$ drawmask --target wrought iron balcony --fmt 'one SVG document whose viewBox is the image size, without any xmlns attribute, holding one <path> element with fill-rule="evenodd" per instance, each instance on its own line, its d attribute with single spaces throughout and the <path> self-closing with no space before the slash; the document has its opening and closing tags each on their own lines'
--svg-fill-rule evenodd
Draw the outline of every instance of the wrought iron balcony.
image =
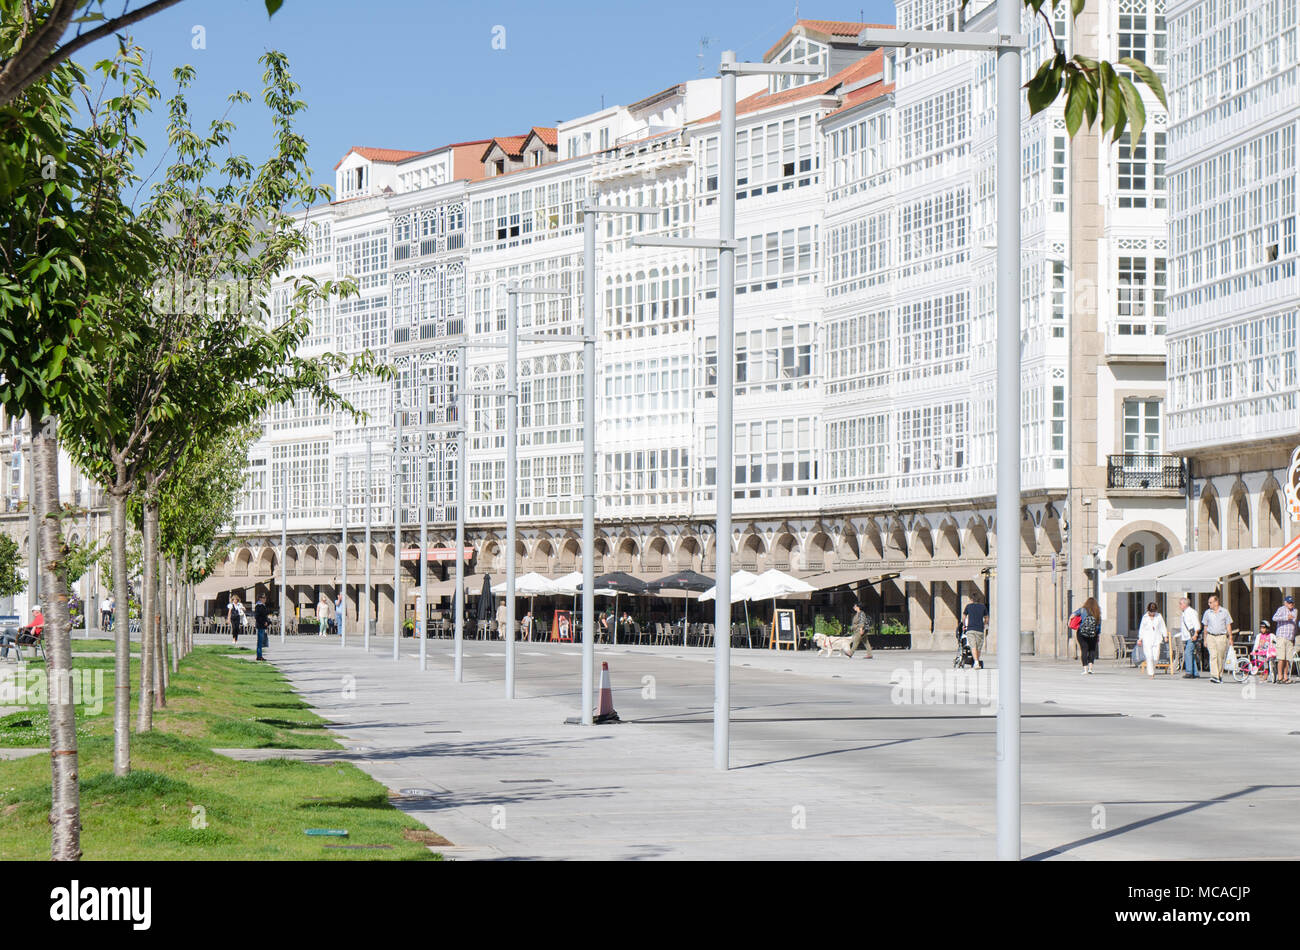
<svg viewBox="0 0 1300 950">
<path fill-rule="evenodd" d="M 1107 488 L 1114 489 L 1168 491 L 1186 492 L 1187 472 L 1182 458 L 1174 455 L 1154 454 L 1116 454 L 1108 456 L 1107 473 Z"/>
</svg>

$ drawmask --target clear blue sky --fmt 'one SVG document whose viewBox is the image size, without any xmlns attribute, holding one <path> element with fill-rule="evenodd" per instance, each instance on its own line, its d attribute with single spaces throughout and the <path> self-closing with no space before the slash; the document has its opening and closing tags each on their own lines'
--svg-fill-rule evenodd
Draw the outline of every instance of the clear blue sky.
<svg viewBox="0 0 1300 950">
<path fill-rule="evenodd" d="M 165 96 L 172 92 L 171 69 L 189 62 L 199 71 L 190 99 L 196 125 L 222 114 L 227 94 L 238 88 L 254 94 L 254 101 L 234 114 L 241 127 L 234 146 L 256 161 L 265 155 L 267 124 L 259 120 L 260 53 L 273 47 L 286 53 L 309 108 L 299 125 L 311 145 L 310 160 L 317 182 L 333 184 L 333 166 L 352 145 L 416 149 L 522 131 L 600 109 L 603 94 L 606 105 L 633 102 L 675 82 L 716 73 L 720 51 L 733 47 L 741 59 L 758 59 L 795 20 L 795 0 L 659 0 L 655 2 L 576 0 L 446 3 L 433 0 L 289 0 L 269 22 L 262 0 L 188 0 L 132 28 L 133 37 L 149 53 L 151 70 Z M 801 18 L 895 23 L 893 0 L 813 3 L 799 3 Z M 161 141 L 161 104 L 143 130 L 147 142 Z M 77 58 L 86 65 L 113 48 L 102 42 Z M 492 49 L 493 27 L 504 26 L 506 49 Z M 193 49 L 195 25 L 204 27 L 206 48 Z M 701 38 L 709 39 L 701 61 Z"/>
</svg>

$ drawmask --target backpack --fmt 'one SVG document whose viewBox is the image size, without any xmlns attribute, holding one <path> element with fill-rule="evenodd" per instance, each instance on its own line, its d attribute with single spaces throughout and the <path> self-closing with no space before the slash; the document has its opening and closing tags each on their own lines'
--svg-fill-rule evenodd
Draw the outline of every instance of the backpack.
<svg viewBox="0 0 1300 950">
<path fill-rule="evenodd" d="M 1097 636 L 1098 630 L 1098 621 L 1089 612 L 1084 611 L 1081 618 L 1078 630 L 1079 634 L 1088 637 L 1093 637 Z"/>
</svg>

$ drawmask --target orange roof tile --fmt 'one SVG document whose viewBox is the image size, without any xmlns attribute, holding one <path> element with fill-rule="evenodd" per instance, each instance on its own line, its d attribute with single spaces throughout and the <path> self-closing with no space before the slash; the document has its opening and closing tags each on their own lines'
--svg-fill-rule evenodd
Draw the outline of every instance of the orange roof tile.
<svg viewBox="0 0 1300 950">
<path fill-rule="evenodd" d="M 835 94 L 843 87 L 878 73 L 883 75 L 883 52 L 876 49 L 824 80 L 809 83 L 776 93 L 761 91 L 737 102 L 737 116 L 781 105 L 821 96 Z M 700 119 L 694 124 L 704 124 L 718 120 L 721 114 L 716 112 Z M 878 84 L 873 83 L 868 89 L 874 89 Z"/>
<path fill-rule="evenodd" d="M 486 160 L 487 155 L 493 147 L 500 147 L 505 154 L 510 157 L 517 157 L 521 154 L 523 145 L 527 137 L 523 135 L 515 136 L 501 136 L 491 139 L 487 147 L 482 154 L 482 160 Z"/>
<path fill-rule="evenodd" d="M 344 155 L 334 167 L 336 171 L 348 156 L 355 153 L 370 161 L 385 163 L 394 163 L 420 155 L 425 153 L 418 151 L 362 147 L 354 146 Z"/>
<path fill-rule="evenodd" d="M 893 24 L 878 24 L 843 21 L 800 19 L 765 53 L 765 59 L 782 46 L 797 28 L 802 28 L 804 31 L 841 39 L 855 39 L 862 29 L 870 27 L 892 29 Z"/>
<path fill-rule="evenodd" d="M 549 147 L 557 147 L 558 143 L 558 136 L 557 129 L 553 127 L 532 127 L 531 132 L 537 135 L 542 142 Z"/>
</svg>

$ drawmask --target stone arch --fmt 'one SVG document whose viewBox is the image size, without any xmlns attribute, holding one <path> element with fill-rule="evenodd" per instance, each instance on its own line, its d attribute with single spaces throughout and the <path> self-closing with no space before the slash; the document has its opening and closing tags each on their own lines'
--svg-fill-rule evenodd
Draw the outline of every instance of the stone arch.
<svg viewBox="0 0 1300 950">
<path fill-rule="evenodd" d="M 766 553 L 765 546 L 760 536 L 753 532 L 748 532 L 741 539 L 737 552 L 736 567 L 753 572 L 757 572 L 761 559 Z"/>
<path fill-rule="evenodd" d="M 836 549 L 841 561 L 858 561 L 862 556 L 862 548 L 859 534 L 851 523 L 846 523 L 839 542 Z M 878 532 L 876 538 L 878 539 Z"/>
<path fill-rule="evenodd" d="M 1282 496 L 1277 482 L 1271 476 L 1260 491 L 1257 514 L 1258 534 L 1258 546 L 1263 547 L 1279 547 L 1285 543 Z"/>
<path fill-rule="evenodd" d="M 1252 538 L 1249 495 L 1243 482 L 1239 479 L 1230 492 L 1226 515 L 1227 545 L 1228 549 L 1239 549 L 1253 547 Z"/>
<path fill-rule="evenodd" d="M 238 549 L 234 561 L 234 567 L 231 573 L 235 576 L 249 576 L 252 572 L 252 552 L 248 547 L 244 546 Z"/>
<path fill-rule="evenodd" d="M 287 549 L 285 560 L 285 569 L 287 575 L 293 575 L 299 573 L 299 553 L 297 547 L 291 546 Z"/>
<path fill-rule="evenodd" d="M 268 547 L 263 549 L 258 561 L 257 576 L 271 576 L 275 574 L 277 565 L 274 549 Z"/>
<path fill-rule="evenodd" d="M 1032 511 L 1026 508 L 1021 511 L 1020 523 L 1021 551 L 1022 555 L 1036 556 L 1037 552 L 1038 541 L 1037 530 Z"/>
<path fill-rule="evenodd" d="M 1220 527 L 1220 514 L 1218 494 L 1208 482 L 1203 491 L 1197 513 L 1196 537 L 1198 550 L 1218 550 L 1222 548 L 1222 535 Z"/>
<path fill-rule="evenodd" d="M 809 538 L 805 547 L 804 564 L 805 570 L 812 571 L 835 570 L 836 557 L 833 544 L 829 536 L 825 531 L 817 530 Z"/>
<path fill-rule="evenodd" d="M 989 550 L 989 530 L 986 521 L 981 517 L 977 515 L 968 520 L 966 528 L 966 537 L 964 547 L 971 554 L 987 557 Z"/>
<path fill-rule="evenodd" d="M 1048 505 L 1044 511 L 1040 528 L 1041 540 L 1046 543 L 1051 553 L 1059 555 L 1062 551 L 1064 546 L 1062 522 L 1058 511 L 1054 506 Z"/>
<path fill-rule="evenodd" d="M 550 573 L 556 562 L 554 546 L 548 538 L 539 538 L 535 544 L 529 561 L 530 569 L 539 573 Z"/>
<path fill-rule="evenodd" d="M 696 565 L 701 563 L 702 549 L 699 539 L 691 534 L 681 538 L 678 543 L 675 556 L 676 568 L 680 571 L 696 569 Z"/>
<path fill-rule="evenodd" d="M 904 560 L 908 557 L 908 545 L 905 528 L 899 518 L 894 518 L 890 524 L 884 539 L 885 545 L 884 557 L 887 559 Z"/>
<path fill-rule="evenodd" d="M 629 536 L 625 536 L 617 542 L 614 570 L 628 572 L 636 570 L 639 551 L 639 547 L 635 539 Z"/>
<path fill-rule="evenodd" d="M 947 518 L 940 524 L 936 544 L 936 556 L 945 559 L 955 559 L 961 556 L 961 546 L 960 533 L 956 523 L 952 518 Z"/>
<path fill-rule="evenodd" d="M 933 558 L 935 549 L 933 533 L 927 521 L 923 518 L 919 518 L 914 524 L 912 540 L 909 550 L 913 559 L 922 560 L 929 560 Z"/>
<path fill-rule="evenodd" d="M 664 569 L 672 564 L 669 554 L 669 544 L 667 538 L 660 533 L 651 538 L 646 547 L 643 559 L 644 569 L 651 573 L 672 573 Z"/>
<path fill-rule="evenodd" d="M 791 568 L 792 562 L 792 556 L 798 549 L 798 541 L 787 529 L 779 534 L 772 547 L 772 566 L 779 570 L 788 572 Z"/>
<path fill-rule="evenodd" d="M 561 544 L 558 557 L 558 573 L 567 574 L 581 569 L 580 565 L 581 559 L 581 543 L 575 538 L 566 538 Z"/>
</svg>

